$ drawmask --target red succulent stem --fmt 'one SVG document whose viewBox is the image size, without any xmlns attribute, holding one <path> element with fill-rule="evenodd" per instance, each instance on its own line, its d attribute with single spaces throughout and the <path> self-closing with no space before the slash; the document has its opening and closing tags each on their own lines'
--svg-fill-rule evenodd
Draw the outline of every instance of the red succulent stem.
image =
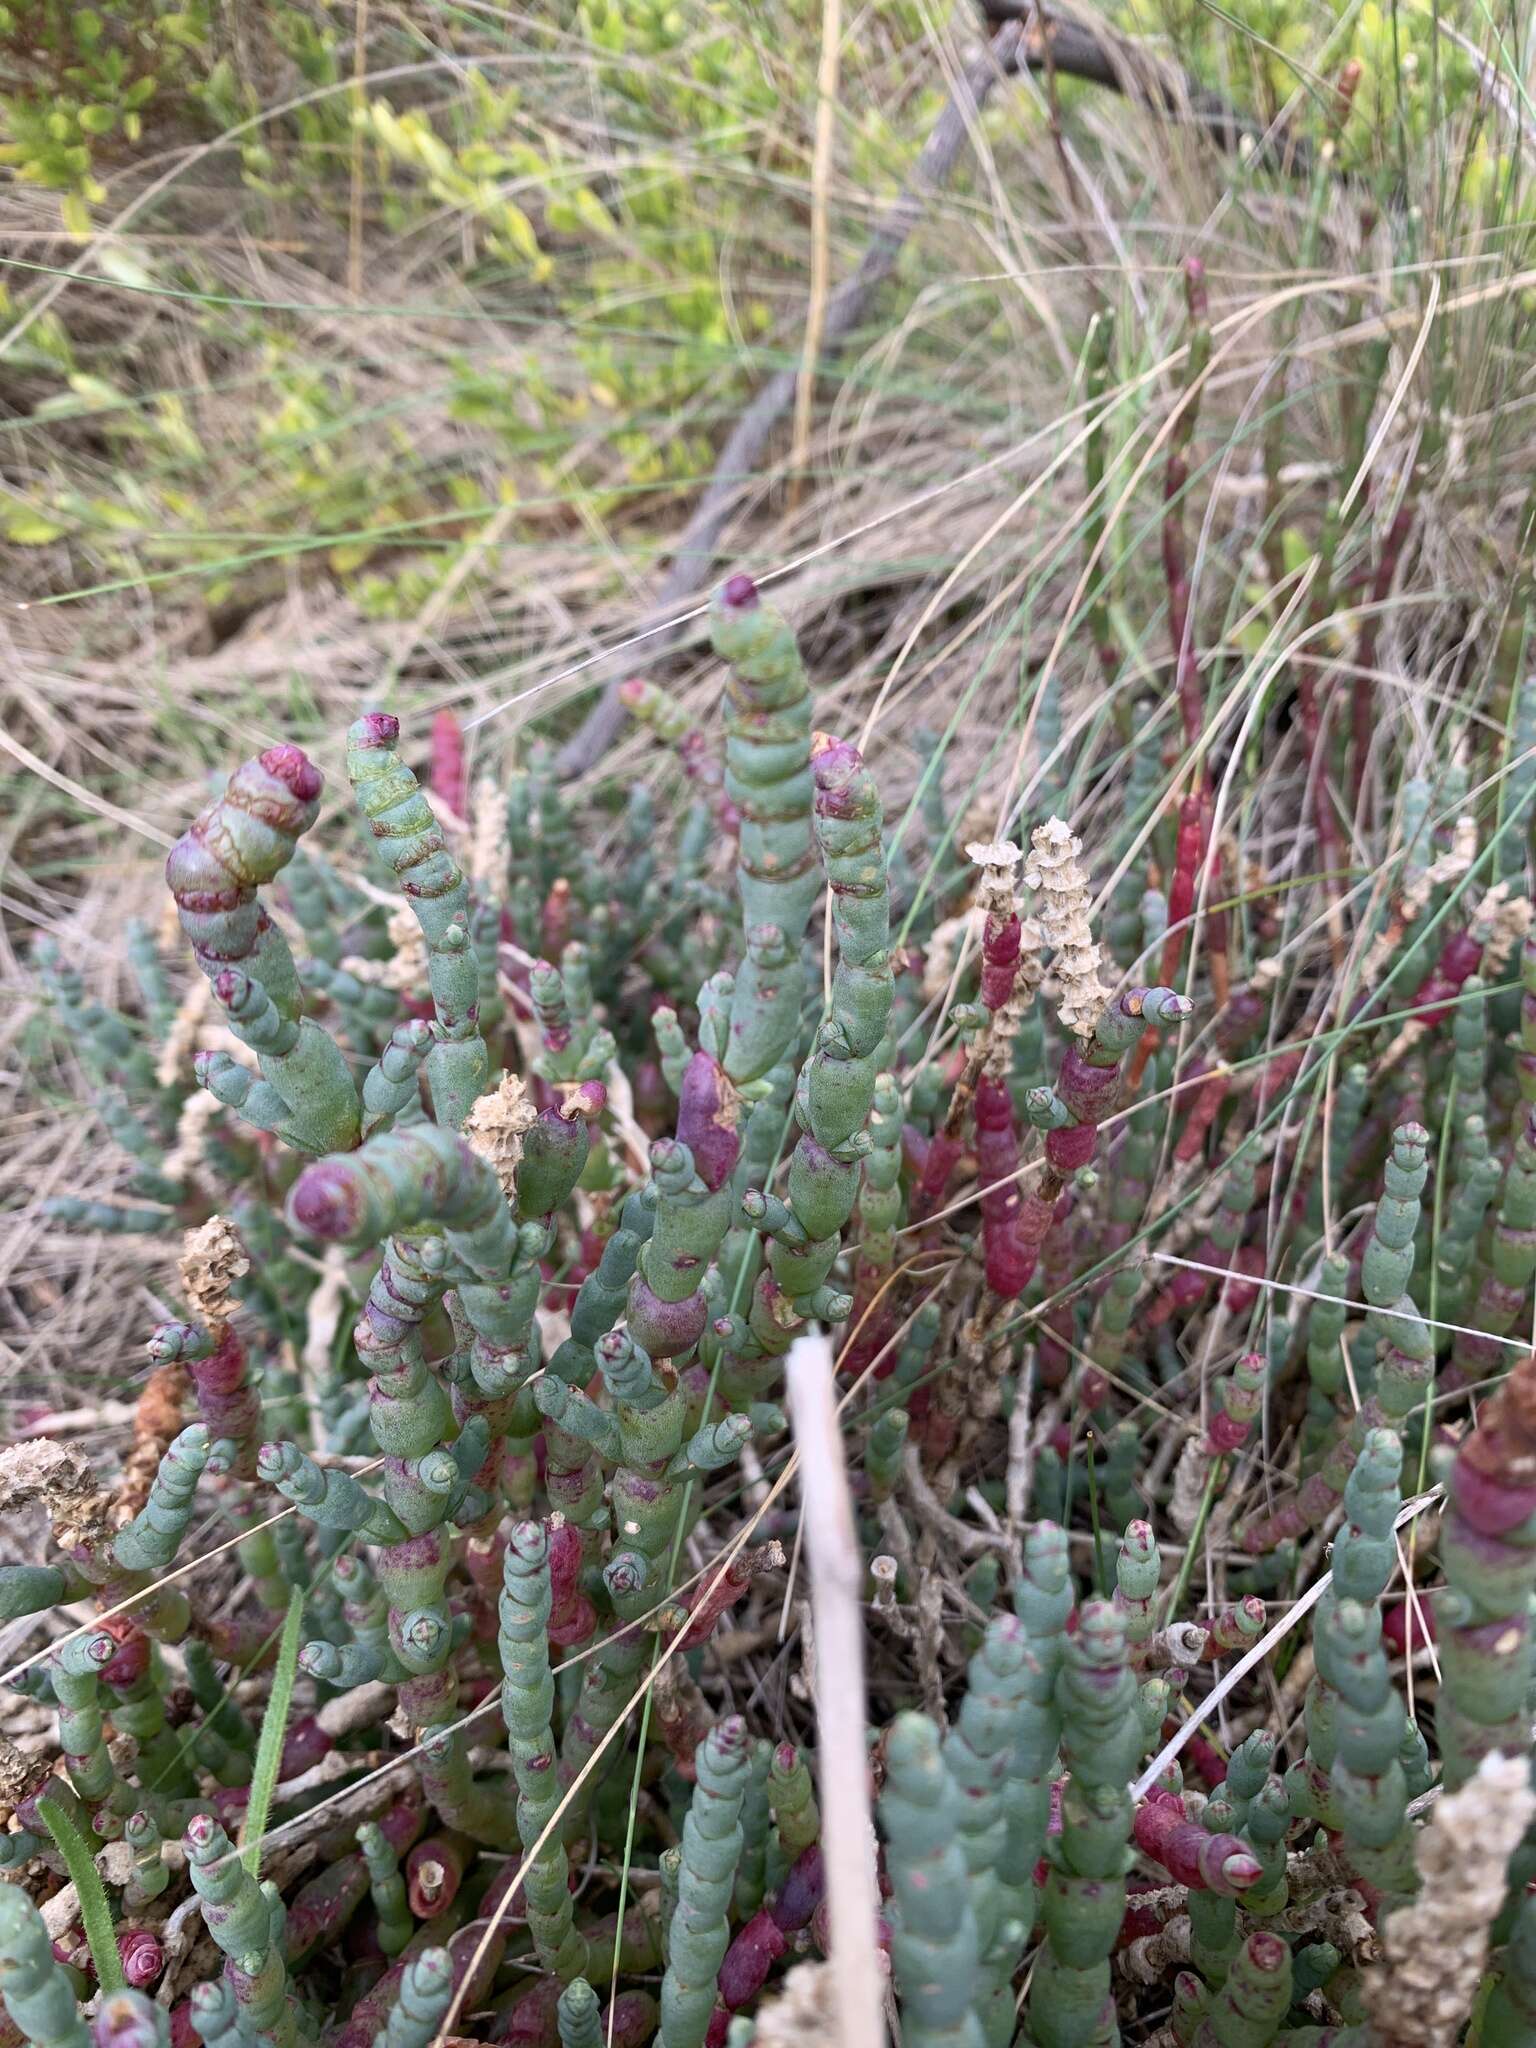
<svg viewBox="0 0 1536 2048">
<path fill-rule="evenodd" d="M 1204 1071 L 1193 1105 L 1173 1149 L 1174 1162 L 1188 1164 L 1201 1157 L 1207 1135 L 1230 1089 L 1232 1072 L 1225 1065 Z M 1187 1080 L 1174 1097 L 1184 1092 Z"/>
<path fill-rule="evenodd" d="M 1154 1789 L 1135 1811 L 1133 1837 L 1140 1852 L 1162 1866 L 1178 1884 L 1228 1897 L 1237 1897 L 1258 1882 L 1263 1870 L 1239 1836 L 1209 1832 L 1186 1816 L 1181 1798 L 1170 1791 Z"/>
<path fill-rule="evenodd" d="M 976 1085 L 975 1104 L 977 1164 L 982 1191 L 980 1198 L 985 1283 L 989 1291 L 1003 1300 L 1016 1300 L 1028 1283 L 1030 1264 L 1018 1234 L 1022 1198 L 1017 1177 L 1021 1153 L 1011 1093 L 1005 1080 L 983 1072 Z"/>
<path fill-rule="evenodd" d="M 431 792 L 458 820 L 466 821 L 468 816 L 468 791 L 466 754 L 463 730 L 456 713 L 445 707 L 436 713 L 431 730 L 428 782 Z"/>
<path fill-rule="evenodd" d="M 1164 941 L 1158 978 L 1171 987 L 1182 962 L 1189 926 L 1194 910 L 1205 837 L 1203 804 L 1199 794 L 1190 794 L 1181 801 L 1176 839 L 1174 871 L 1168 897 L 1168 928 Z"/>
</svg>

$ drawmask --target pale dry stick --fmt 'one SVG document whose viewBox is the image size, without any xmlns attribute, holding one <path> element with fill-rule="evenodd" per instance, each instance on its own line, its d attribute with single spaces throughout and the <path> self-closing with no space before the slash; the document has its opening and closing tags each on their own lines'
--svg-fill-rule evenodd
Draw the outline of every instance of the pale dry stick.
<svg viewBox="0 0 1536 2048">
<path fill-rule="evenodd" d="M 1142 1799 L 1236 1685 L 1267 1656 L 1276 1643 L 1319 1601 L 1332 1580 L 1331 1567 L 1301 1594 L 1283 1616 L 1252 1647 L 1227 1670 L 1131 1785 L 1132 1800 Z M 1438 1486 L 1404 1504 L 1393 1524 L 1398 1530 L 1442 1497 L 1443 1488 Z"/>
<path fill-rule="evenodd" d="M 786 1357 L 786 1375 L 793 1437 L 800 1464 L 800 1487 L 817 1649 L 815 1688 L 818 1779 L 831 1932 L 829 1956 L 840 2048 L 883 2048 L 885 2034 L 875 1938 L 878 1909 L 865 1727 L 867 1716 L 861 1601 L 863 1575 L 834 1390 L 832 1349 L 827 1337 L 815 1329 L 795 1339 Z"/>
<path fill-rule="evenodd" d="M 843 25 L 841 0 L 823 0 L 810 196 L 810 269 L 802 358 L 796 389 L 789 471 L 788 502 L 790 511 L 798 507 L 807 465 L 818 363 L 825 329 L 830 276 L 829 200 L 833 167 Z"/>
</svg>

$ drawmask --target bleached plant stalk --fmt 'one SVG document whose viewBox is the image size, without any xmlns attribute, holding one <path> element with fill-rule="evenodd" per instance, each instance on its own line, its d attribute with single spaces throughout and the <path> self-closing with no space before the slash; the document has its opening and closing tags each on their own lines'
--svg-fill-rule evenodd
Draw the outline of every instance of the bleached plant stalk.
<svg viewBox="0 0 1536 2048">
<path fill-rule="evenodd" d="M 867 1753 L 861 1562 L 833 1386 L 833 1349 L 818 1331 L 796 1338 L 786 1362 L 791 1419 L 797 1448 L 816 1645 L 815 1691 L 818 1729 L 817 1753 L 822 1832 L 831 1923 L 831 1960 L 841 2048 L 883 2048 L 885 2033 L 874 1933 L 878 1913 Z"/>
</svg>

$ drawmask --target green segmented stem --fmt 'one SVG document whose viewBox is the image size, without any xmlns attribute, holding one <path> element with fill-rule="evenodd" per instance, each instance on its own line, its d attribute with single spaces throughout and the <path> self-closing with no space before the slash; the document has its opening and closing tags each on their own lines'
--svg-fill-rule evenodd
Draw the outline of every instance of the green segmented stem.
<svg viewBox="0 0 1536 2048">
<path fill-rule="evenodd" d="M 878 1505 L 892 1496 L 899 1480 L 911 1419 L 905 1408 L 887 1408 L 877 1414 L 868 1434 L 864 1463 L 871 1505 Z"/>
<path fill-rule="evenodd" d="M 268 987 L 241 966 L 224 967 L 213 979 L 213 989 L 236 1036 L 256 1054 L 264 1080 L 288 1105 L 288 1122 L 274 1125 L 302 1148 L 315 1153 L 346 1148 L 356 1142 L 360 1115 L 356 1092 L 345 1057 L 330 1036 L 311 1018 L 292 1019 L 277 1006 Z M 253 1119 L 274 1117 L 269 1094 L 252 1088 L 240 1107 L 253 1110 Z"/>
<path fill-rule="evenodd" d="M 775 1748 L 764 1738 L 751 1744 L 741 1817 L 743 1844 L 733 1895 L 733 1914 L 740 1923 L 749 1920 L 763 1903 L 767 1882 L 767 1868 L 772 1829 L 770 1795 L 770 1776 Z"/>
<path fill-rule="evenodd" d="M 1191 1926 L 1191 1958 L 1212 1988 L 1223 1985 L 1240 1948 L 1235 1897 L 1213 1890 L 1192 1888 L 1187 1899 Z M 1235 1832 L 1233 1808 L 1219 1793 L 1208 1801 L 1200 1816 L 1200 1824 L 1208 1834 L 1230 1834 Z"/>
<path fill-rule="evenodd" d="M 286 890 L 290 906 L 312 954 L 333 965 L 339 964 L 342 954 L 341 934 L 322 871 L 315 859 L 301 849 L 293 854 L 286 873 Z"/>
<path fill-rule="evenodd" d="M 1340 1402 L 1346 1383 L 1342 1344 L 1348 1313 L 1346 1301 L 1350 1262 L 1341 1252 L 1327 1253 L 1319 1266 L 1315 1295 L 1309 1304 L 1306 1358 L 1309 1388 L 1304 1454 L 1309 1458 L 1327 1444 L 1341 1418 Z"/>
<path fill-rule="evenodd" d="M 1041 1667 L 1030 1650 L 1023 1624 L 1016 1615 L 995 1615 L 969 1667 L 967 1692 L 941 1752 L 957 1798 L 958 1839 L 966 1867 L 979 1960 L 970 2002 L 989 2044 L 1013 2021 L 1011 1971 L 1016 1941 L 1004 1932 L 1016 1902 L 1017 1851 L 1007 1842 L 1011 1828 L 1030 1825 L 1013 1790 L 1018 1762 L 1017 1746 L 1042 1679 Z"/>
<path fill-rule="evenodd" d="M 91 2048 L 91 2034 L 80 2015 L 71 1978 L 52 1953 L 52 1943 L 38 1909 L 18 1884 L 0 1884 L 0 1999 L 20 2035 L 35 2048 Z"/>
<path fill-rule="evenodd" d="M 565 1986 L 558 2001 L 557 2020 L 560 2048 L 604 2048 L 604 2037 L 597 1995 L 585 1978 L 578 1977 Z"/>
<path fill-rule="evenodd" d="M 577 1082 L 602 1079 L 617 1051 L 612 1033 L 597 1023 L 593 1011 L 587 951 L 575 940 L 564 948 L 559 969 L 545 961 L 536 962 L 530 973 L 529 992 L 540 1027 L 542 1050 L 533 1063 L 535 1073 L 552 1082 Z"/>
<path fill-rule="evenodd" d="M 1444 1784 L 1453 1791 L 1464 1785 L 1489 1753 L 1525 1754 L 1529 1746 L 1528 1699 L 1532 1670 L 1532 1597 L 1536 1590 L 1536 1493 L 1530 1478 L 1536 1467 L 1536 1361 L 1526 1357 L 1479 1410 L 1475 1427 L 1457 1449 L 1446 1479 L 1449 1504 L 1443 1516 L 1439 1554 L 1449 1588 L 1435 1599 L 1442 1683 L 1435 1710 Z"/>
<path fill-rule="evenodd" d="M 1014 1609 L 1024 1623 L 1033 1652 L 1053 1685 L 1066 1649 L 1066 1625 L 1076 1600 L 1068 1569 L 1068 1543 L 1064 1530 L 1050 1521 L 1040 1521 L 1032 1527 L 1025 1539 L 1024 1573 L 1014 1586 Z"/>
<path fill-rule="evenodd" d="M 202 1904 L 202 1916 L 207 1932 L 225 1955 L 245 1966 L 243 1959 L 265 1956 L 272 1945 L 272 1916 L 268 1898 L 234 1850 L 224 1829 L 212 1815 L 200 1814 L 189 1825 L 183 1838 L 190 1880 Z"/>
<path fill-rule="evenodd" d="M 1400 1759 L 1407 1720 L 1381 1639 L 1380 1610 L 1351 1601 L 1339 1601 L 1331 1618 L 1330 1676 L 1337 1698 L 1334 1719 L 1334 1759 L 1330 1775 L 1331 1806 L 1338 1817 L 1340 1846 L 1347 1864 L 1386 1899 L 1411 1897 L 1417 1888 L 1412 1835 L 1408 1825 L 1406 1776 Z"/>
<path fill-rule="evenodd" d="M 1536 1266 L 1536 1108 L 1527 1106 L 1518 1126 L 1490 1241 L 1488 1265 L 1481 1273 L 1467 1328 L 1453 1338 L 1452 1364 L 1444 1379 L 1448 1387 L 1465 1386 L 1471 1381 L 1496 1378 L 1508 1367 L 1509 1349 L 1498 1340 L 1510 1333 L 1520 1319 Z M 1536 1083 L 1536 950 L 1528 941 L 1522 956 L 1522 1050 L 1517 1059 L 1522 1096 L 1529 1106 L 1529 1092 Z"/>
<path fill-rule="evenodd" d="M 469 890 L 414 776 L 398 756 L 399 721 L 387 713 L 368 713 L 354 723 L 347 734 L 347 770 L 357 804 L 385 861 L 397 875 L 426 940 L 436 1042 L 424 1062 L 437 1123 L 459 1129 L 487 1080 L 487 1053 L 478 1023 L 479 970 L 470 935 Z"/>
<path fill-rule="evenodd" d="M 568 1983 L 586 1970 L 588 1954 L 586 1939 L 575 1930 L 565 1847 L 557 1829 L 535 1854 L 535 1844 L 554 1819 L 562 1794 L 557 1751 L 551 1726 L 554 1698 L 547 1634 L 551 1602 L 547 1533 L 540 1523 L 522 1522 L 511 1531 L 505 1552 L 498 1643 L 503 1673 L 501 1700 L 518 1789 L 517 1829 L 528 1864 L 524 1880 L 529 1926 L 542 1966 Z"/>
<path fill-rule="evenodd" d="M 715 650 L 732 667 L 726 695 L 726 793 L 743 819 L 737 883 L 748 925 L 775 923 L 795 943 L 803 931 L 818 891 L 811 848 L 809 755 L 812 717 L 809 685 L 792 628 L 774 609 L 762 604 L 749 578 L 737 575 L 718 590 L 710 606 L 710 629 Z"/>
<path fill-rule="evenodd" d="M 236 768 L 221 797 L 201 813 L 167 856 L 166 879 L 199 966 L 211 979 L 231 964 L 245 964 L 267 990 L 281 1013 L 295 1019 L 302 1007 L 298 979 L 288 947 L 259 905 L 257 890 L 287 866 L 302 835 L 315 823 L 324 778 L 295 746 L 279 746 Z"/>
<path fill-rule="evenodd" d="M 0 1622 L 9 1622 L 47 1609 L 79 1596 L 86 1584 L 78 1574 L 62 1566 L 48 1565 L 0 1565 Z"/>
<path fill-rule="evenodd" d="M 196 1488 L 209 1459 L 209 1437 L 204 1425 L 196 1422 L 182 1431 L 171 1443 L 160 1461 L 146 1505 L 135 1518 L 113 1537 L 113 1552 L 118 1563 L 128 1570 L 160 1571 L 171 1565 L 191 1520 Z"/>
<path fill-rule="evenodd" d="M 997 1868 L 999 1895 L 996 1936 L 985 1960 L 996 1986 L 981 2016 L 988 2048 L 1008 2048 L 1015 2022 L 1009 1985 L 1031 1935 L 1037 1908 L 1036 1868 L 1045 1846 L 1051 1810 L 1051 1786 L 1057 1763 L 1061 1723 L 1052 1673 L 1031 1641 L 1023 1673 L 1023 1683 L 1016 1710 L 1012 1748 L 1002 1795 L 1004 1828 Z"/>
<path fill-rule="evenodd" d="M 886 1743 L 886 1776 L 879 1803 L 895 1916 L 891 1958 L 902 2002 L 903 2042 L 924 2048 L 983 2048 L 984 2036 L 973 2003 L 979 1984 L 981 1946 L 959 1826 L 961 1798 L 941 1752 L 937 1732 L 926 1716 L 906 1712 L 895 1720 Z"/>
<path fill-rule="evenodd" d="M 442 1444 L 452 1425 L 447 1396 L 420 1359 L 420 1321 L 443 1290 L 450 1256 L 464 1270 L 454 1276 L 457 1303 L 476 1334 L 469 1366 L 477 1388 L 491 1399 L 519 1388 L 538 1364 L 535 1317 L 540 1281 L 538 1261 L 549 1244 L 548 1228 L 539 1223 L 515 1225 L 493 1168 L 452 1132 L 434 1124 L 377 1133 L 354 1153 L 325 1158 L 304 1171 L 290 1195 L 289 1214 L 296 1230 L 333 1242 L 362 1244 L 390 1235 L 383 1266 L 371 1286 L 357 1345 L 377 1375 L 370 1416 L 378 1447 L 388 1455 L 421 1458 Z M 422 1511 L 386 1476 L 386 1497 L 407 1524 L 422 1521 Z M 414 1243 L 400 1234 L 418 1227 L 441 1227 L 442 1241 Z M 441 1506 L 426 1525 L 443 1519 Z"/>
<path fill-rule="evenodd" d="M 772 1753 L 767 1790 L 779 1863 L 785 1871 L 820 1835 L 820 1816 L 810 1770 L 799 1750 L 792 1744 L 782 1743 Z"/>
<path fill-rule="evenodd" d="M 415 1934 L 415 1923 L 408 1907 L 405 1881 L 399 1872 L 399 1855 L 378 1823 L 369 1821 L 359 1826 L 356 1839 L 368 1873 L 371 1899 L 376 1915 L 376 1933 L 380 1948 L 387 1957 L 395 1957 L 406 1947 Z"/>
<path fill-rule="evenodd" d="M 49 1671 L 58 1708 L 58 1735 L 70 1781 L 81 1800 L 97 1805 L 113 1795 L 118 1779 L 106 1747 L 98 1673 L 116 1655 L 116 1643 L 104 1630 L 66 1639 L 52 1654 Z"/>
<path fill-rule="evenodd" d="M 1294 1809 L 1311 1813 L 1329 1827 L 1341 1826 L 1333 1773 L 1338 1755 L 1339 1687 L 1349 1665 L 1368 1651 L 1353 1617 L 1371 1615 L 1379 1643 L 1379 1600 L 1397 1561 L 1393 1526 L 1400 1501 L 1401 1441 L 1391 1430 L 1378 1429 L 1367 1432 L 1344 1489 L 1345 1524 L 1335 1544 L 1333 1576 L 1319 1603 L 1314 1629 L 1315 1672 L 1306 1697 L 1307 1753 L 1286 1779 Z M 1384 1737 L 1371 1752 L 1386 1770 L 1402 1736 L 1401 1708 L 1387 1744 Z M 1343 1605 L 1352 1610 L 1348 1630 L 1342 1633 L 1339 1617 Z"/>
<path fill-rule="evenodd" d="M 1127 1664 L 1124 1627 L 1110 1602 L 1092 1601 L 1080 1608 L 1077 1632 L 1068 1640 L 1055 1688 L 1062 1719 L 1061 1756 L 1069 1775 L 1062 1801 L 1062 1832 L 1047 1842 L 1048 1872 L 1042 1906 L 1046 1942 L 1037 1963 L 1028 2006 L 1029 2037 L 1041 2048 L 1086 2048 L 1113 2033 L 1109 1959 L 1124 1912 L 1132 1807 L 1128 1786 L 1140 1756 L 1141 1734 L 1136 1708 L 1136 1682 Z"/>
<path fill-rule="evenodd" d="M 798 957 L 798 947 L 777 924 L 750 924 L 745 934 L 746 957 L 736 972 L 729 1014 L 729 1036 L 722 1055 L 727 1073 L 738 1087 L 765 1079 L 793 1048 L 799 1032 L 805 979 Z"/>
<path fill-rule="evenodd" d="M 159 1235 L 177 1227 L 178 1219 L 172 1209 L 94 1200 L 82 1197 L 65 1195 L 49 1197 L 41 1205 L 40 1212 L 47 1220 L 74 1230 L 111 1235 Z"/>
<path fill-rule="evenodd" d="M 193 1062 L 196 1081 L 221 1103 L 234 1110 L 253 1128 L 279 1137 L 303 1149 L 304 1134 L 295 1124 L 287 1102 L 275 1086 L 234 1059 L 229 1053 L 215 1050 L 197 1053 Z"/>
<path fill-rule="evenodd" d="M 130 1908 L 161 1895 L 169 1881 L 169 1873 L 163 1858 L 163 1842 L 160 1829 L 151 1813 L 141 1810 L 129 1816 L 124 1825 L 124 1837 L 134 1855 L 133 1873 L 124 1899 Z"/>
<path fill-rule="evenodd" d="M 218 1977 L 207 1985 L 194 1985 L 185 2001 L 193 2026 L 208 2048 L 235 2048 L 240 2036 L 240 2008 L 236 2003 L 236 1994 L 226 1978 Z"/>
<path fill-rule="evenodd" d="M 317 995 L 335 1006 L 354 1049 L 365 1057 L 375 1056 L 387 1041 L 399 1012 L 399 998 L 393 990 L 371 981 L 364 981 L 351 971 L 315 958 L 305 961 L 305 983 Z"/>
<path fill-rule="evenodd" d="M 288 1203 L 290 1224 L 303 1234 L 361 1247 L 427 1222 L 442 1226 L 452 1252 L 476 1273 L 503 1275 L 510 1267 L 513 1249 L 512 1222 L 493 1168 L 452 1131 L 436 1124 L 376 1134 L 357 1150 L 321 1159 L 306 1169 L 295 1185 Z"/>
<path fill-rule="evenodd" d="M 454 1989 L 453 1957 L 445 1946 L 425 1949 L 406 1964 L 395 1999 L 385 2024 L 373 2036 L 373 2048 L 429 2048 L 449 2007 Z"/>
<path fill-rule="evenodd" d="M 706 1315 L 701 1283 L 731 1221 L 732 1196 L 728 1180 L 712 1190 L 698 1173 L 689 1145 L 675 1138 L 658 1140 L 651 1148 L 651 1169 L 656 1198 L 651 1234 L 639 1252 L 635 1276 L 629 1289 L 627 1320 L 638 1341 L 652 1357 L 680 1359 L 690 1354 L 703 1331 Z"/>
<path fill-rule="evenodd" d="M 1133 1519 L 1125 1528 L 1117 1554 L 1114 1604 L 1132 1652 L 1151 1635 L 1156 1621 L 1156 1595 L 1160 1576 L 1161 1558 L 1151 1524 Z"/>
<path fill-rule="evenodd" d="M 1280 2029 L 1292 1999 L 1292 1962 L 1290 1946 L 1282 1936 L 1264 1929 L 1250 1935 L 1233 1959 L 1225 1981 L 1210 2003 L 1194 2039 L 1197 2048 L 1268 2048 Z"/>
<path fill-rule="evenodd" d="M 1381 1344 L 1376 1386 L 1346 1426 L 1334 1434 L 1321 1459 L 1290 1502 L 1246 1527 L 1242 1539 L 1249 1552 L 1261 1552 L 1319 1525 L 1344 1497 L 1348 1475 L 1370 1431 L 1384 1426 L 1397 1431 L 1421 1414 L 1434 1384 L 1434 1341 L 1407 1288 L 1414 1264 L 1414 1240 L 1427 1173 L 1427 1132 L 1417 1124 L 1404 1124 L 1393 1133 L 1393 1149 L 1385 1167 L 1383 1196 L 1378 1204 L 1361 1269 L 1361 1289 L 1371 1306 L 1369 1321 Z M 1319 1364 L 1331 1378 L 1332 1364 L 1319 1351 Z"/>
<path fill-rule="evenodd" d="M 103 1997 L 98 2005 L 93 2028 L 96 2048 L 170 2048 L 170 2017 L 167 2010 L 141 1991 L 125 1987 Z"/>
<path fill-rule="evenodd" d="M 883 812 L 875 783 L 855 746 L 818 734 L 812 752 L 816 841 L 828 882 L 838 954 L 829 1011 L 796 1084 L 795 1113 L 802 1133 L 790 1162 L 787 1206 L 759 1196 L 743 1205 L 770 1237 L 768 1264 L 754 1291 L 748 1322 L 752 1348 L 768 1357 L 780 1356 L 807 1315 L 840 1321 L 853 1302 L 827 1285 L 858 1193 L 859 1163 L 874 1148 L 865 1127 L 873 1107 L 879 1061 L 894 996 L 889 946 L 889 890 L 882 839 Z"/>
<path fill-rule="evenodd" d="M 734 1715 L 719 1722 L 699 1745 L 695 1757 L 695 1783 L 684 1825 L 677 1901 L 669 1929 L 667 1966 L 661 1991 L 660 2048 L 701 2048 L 715 2001 L 717 1975 L 728 1945 L 731 1897 L 743 1844 L 741 1814 L 748 1772 L 749 1744 L 743 1720 Z"/>
<path fill-rule="evenodd" d="M 340 1050 L 318 1024 L 302 1015 L 302 989 L 288 946 L 259 903 L 257 890 L 282 870 L 318 814 L 322 777 L 297 748 L 283 745 L 236 769 L 223 796 L 200 815 L 167 856 L 166 875 L 187 939 L 238 1033 L 258 1051 L 264 1077 L 289 1106 L 291 1126 L 312 1150 L 355 1144 L 359 1129 L 356 1092 Z"/>
<path fill-rule="evenodd" d="M 1423 1189 L 1428 1175 L 1428 1132 L 1419 1124 L 1402 1125 L 1393 1133 L 1393 1148 L 1384 1170 L 1384 1187 L 1361 1264 L 1361 1289 L 1371 1308 L 1369 1322 L 1381 1341 L 1374 1403 L 1378 1419 L 1399 1430 L 1422 1407 L 1434 1377 L 1434 1341 L 1408 1291 L 1414 1264 L 1414 1237 L 1420 1218 Z"/>
<path fill-rule="evenodd" d="M 1481 1116 L 1469 1115 L 1461 1126 L 1463 1144 L 1457 1153 L 1457 1175 L 1435 1247 L 1436 1308 L 1439 1321 L 1457 1323 L 1465 1320 L 1479 1241 L 1504 1177 L 1500 1160 L 1488 1150 L 1487 1128 Z"/>
<path fill-rule="evenodd" d="M 1285 1783 L 1276 1775 L 1269 1775 L 1244 1805 L 1240 1815 L 1242 1838 L 1262 1871 L 1259 1881 L 1243 1896 L 1244 1911 L 1253 1917 L 1270 1917 L 1279 1912 L 1288 1902 L 1289 1888 L 1286 1841 L 1297 1817 Z M 1234 1825 L 1238 1825 L 1240 1801 L 1234 1800 L 1230 1806 Z"/>
<path fill-rule="evenodd" d="M 1472 2037 L 1477 2048 L 1529 2048 L 1536 2035 L 1536 1895 L 1526 1891 L 1520 1900 L 1502 1960 L 1502 1968 L 1479 2015 L 1479 2023 Z"/>
<path fill-rule="evenodd" d="M 1112 1273 L 1097 1306 L 1094 1325 L 1087 1349 L 1093 1365 L 1106 1375 L 1127 1376 L 1126 1352 L 1128 1351 L 1136 1301 L 1142 1287 L 1146 1269 L 1145 1256 L 1134 1254 Z M 1134 1376 L 1138 1368 L 1132 1363 L 1129 1376 Z"/>
<path fill-rule="evenodd" d="M 336 1468 L 321 1468 L 293 1442 L 276 1442 L 263 1445 L 258 1455 L 258 1476 L 289 1500 L 303 1508 L 306 1516 L 318 1526 L 361 1535 L 383 1544 L 399 1542 L 407 1534 L 404 1524 L 384 1503 L 368 1493 L 358 1480 Z"/>
<path fill-rule="evenodd" d="M 362 1089 L 362 1133 L 365 1138 L 377 1130 L 388 1127 L 407 1110 L 419 1103 L 418 1077 L 435 1043 L 431 1027 L 424 1019 L 411 1019 L 394 1027 L 389 1042 L 365 1077 Z"/>
</svg>

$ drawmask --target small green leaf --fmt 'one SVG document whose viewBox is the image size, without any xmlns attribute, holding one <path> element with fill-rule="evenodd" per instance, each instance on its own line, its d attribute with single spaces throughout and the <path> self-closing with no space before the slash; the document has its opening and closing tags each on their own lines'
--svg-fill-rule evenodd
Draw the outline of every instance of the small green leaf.
<svg viewBox="0 0 1536 2048">
<path fill-rule="evenodd" d="M 37 1801 L 37 1808 L 62 1856 L 79 1898 L 81 1918 L 99 1987 L 105 1995 L 125 1988 L 108 1898 L 88 1845 L 63 1803 L 47 1793 Z"/>
<path fill-rule="evenodd" d="M 35 512 L 20 510 L 7 516 L 5 526 L 7 538 L 18 545 L 44 545 L 61 537 L 66 529 Z"/>
<path fill-rule="evenodd" d="M 274 1676 L 254 1763 L 249 1800 L 240 1837 L 240 1856 L 251 1879 L 259 1881 L 262 1844 L 276 1789 L 297 1671 L 303 1613 L 303 1590 L 296 1586 L 292 1591 L 280 1641 Z"/>
</svg>

